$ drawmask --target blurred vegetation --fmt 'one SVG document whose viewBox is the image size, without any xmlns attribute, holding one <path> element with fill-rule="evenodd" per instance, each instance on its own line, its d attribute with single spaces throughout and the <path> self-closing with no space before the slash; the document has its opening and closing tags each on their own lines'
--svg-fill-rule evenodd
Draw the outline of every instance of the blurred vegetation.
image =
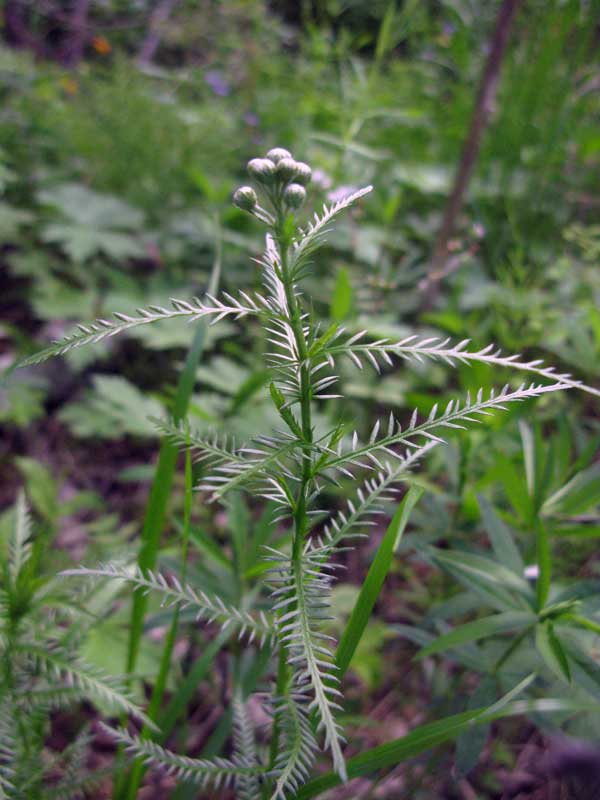
<svg viewBox="0 0 600 800">
<path fill-rule="evenodd" d="M 7 551 L 18 488 L 24 486 L 34 513 L 34 529 L 53 555 L 34 561 L 41 580 L 74 563 L 109 557 L 134 562 L 159 435 L 149 419 L 170 412 L 193 330 L 182 323 L 146 327 L 39 367 L 12 372 L 11 365 L 83 321 L 206 291 L 217 262 L 224 290 L 259 286 L 260 231 L 230 201 L 247 159 L 277 144 L 312 165 L 314 210 L 348 188 L 373 183 L 373 196 L 334 230 L 306 288 L 320 317 L 402 339 L 408 329 L 541 358 L 593 386 L 600 386 L 600 194 L 600 3 L 596 0 L 523 0 L 503 59 L 497 95 L 466 198 L 448 246 L 447 269 L 434 305 L 425 304 L 422 287 L 473 110 L 500 3 L 471 0 L 304 0 L 298 3 L 252 0 L 158 3 L 129 0 L 81 3 L 5 0 L 0 55 L 0 407 L 0 546 Z M 381 704 L 382 728 L 400 729 L 466 709 L 471 694 L 484 706 L 533 671 L 538 675 L 527 696 L 565 696 L 594 706 L 600 698 L 597 629 L 551 623 L 558 612 L 600 621 L 597 538 L 600 534 L 600 420 L 596 398 L 574 392 L 522 405 L 436 450 L 419 481 L 426 491 L 414 513 L 346 682 L 352 753 L 392 738 L 368 722 L 369 712 Z M 511 723 L 494 723 L 494 736 L 464 734 L 457 747 L 403 766 L 377 788 L 361 786 L 346 797 L 459 797 L 462 780 L 480 797 L 501 798 L 504 775 L 530 767 L 519 760 L 526 743 L 557 729 L 597 741 L 600 717 L 563 714 L 530 718 L 527 738 Z M 278 424 L 264 391 L 269 378 L 257 365 L 267 345 L 257 327 L 226 322 L 208 331 L 189 406 L 193 427 L 247 436 Z M 453 397 L 508 378 L 485 363 L 449 373 L 434 363 L 412 369 L 386 369 L 381 380 L 340 364 L 343 399 L 332 417 L 315 420 L 321 429 L 343 419 L 366 434 L 383 410 L 429 412 L 449 380 Z M 214 643 L 214 630 L 193 626 L 182 611 L 181 658 L 169 676 L 168 697 L 182 704 L 173 718 L 189 720 L 169 740 L 174 747 L 194 737 L 198 709 L 217 709 L 195 750 L 211 756 L 228 739 L 230 722 L 222 713 L 228 666 L 215 654 L 214 676 L 193 669 L 199 653 Z M 250 498 L 224 511 L 195 502 L 188 576 L 235 596 L 237 577 L 222 533 L 227 522 L 251 530 L 247 568 L 260 570 L 252 541 L 265 541 L 263 509 Z M 130 597 L 108 618 L 112 593 L 78 642 L 87 661 L 114 676 L 125 672 Z M 505 617 L 532 588 L 522 569 L 534 563 L 540 528 L 546 533 L 553 565 L 546 626 L 538 636 Z M 170 617 L 151 601 L 133 695 L 141 702 L 160 668 L 159 639 Z M 339 620 L 348 617 L 385 523 L 357 554 L 348 554 L 346 575 L 334 593 Z M 183 478 L 178 472 L 161 541 L 159 563 L 177 574 L 184 496 Z M 38 750 L 61 750 L 60 726 L 49 714 L 35 731 Z M 249 692 L 264 670 L 255 654 L 240 666 Z M 151 797 L 194 797 L 166 782 Z M 342 507 L 349 486 L 330 487 L 331 508 Z M 466 624 L 496 616 L 504 619 L 456 634 Z M 72 711 L 71 729 L 84 730 L 83 716 Z M 110 797 L 110 777 L 93 790 Z M 409 666 L 417 647 L 431 649 Z M 201 694 L 184 682 L 193 674 Z"/>
</svg>

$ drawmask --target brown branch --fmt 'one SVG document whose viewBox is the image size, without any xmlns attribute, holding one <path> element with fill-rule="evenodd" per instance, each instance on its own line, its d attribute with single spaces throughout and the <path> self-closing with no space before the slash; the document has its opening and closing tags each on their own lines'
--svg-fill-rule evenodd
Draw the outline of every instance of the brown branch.
<svg viewBox="0 0 600 800">
<path fill-rule="evenodd" d="M 441 226 L 435 244 L 427 277 L 421 284 L 424 306 L 430 306 L 435 300 L 440 282 L 445 275 L 444 266 L 448 254 L 447 245 L 455 227 L 457 217 L 462 207 L 465 195 L 480 148 L 482 137 L 492 113 L 503 59 L 513 21 L 519 8 L 522 4 L 522 0 L 502 0 L 497 18 L 489 52 L 481 79 L 467 137 L 464 143 L 452 190 L 447 202 Z"/>
<path fill-rule="evenodd" d="M 163 27 L 180 1 L 181 0 L 161 0 L 151 14 L 147 36 L 143 43 L 137 58 L 138 65 L 143 68 L 149 66 L 155 55 L 161 40 L 163 33 Z"/>
</svg>

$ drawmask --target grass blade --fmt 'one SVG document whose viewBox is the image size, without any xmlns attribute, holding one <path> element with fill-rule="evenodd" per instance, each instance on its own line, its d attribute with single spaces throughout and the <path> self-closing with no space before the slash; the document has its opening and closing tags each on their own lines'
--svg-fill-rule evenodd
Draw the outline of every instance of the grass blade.
<svg viewBox="0 0 600 800">
<path fill-rule="evenodd" d="M 177 461 L 178 449 L 166 437 L 161 444 L 156 470 L 145 515 L 141 537 L 142 543 L 138 557 L 138 565 L 143 571 L 155 569 L 161 534 L 163 529 Z M 201 320 L 198 325 L 177 386 L 172 415 L 175 423 L 181 422 L 186 415 L 194 385 L 197 366 L 203 352 L 206 337 L 207 323 Z M 133 601 L 127 662 L 127 672 L 132 673 L 136 667 L 148 599 L 143 593 L 135 593 Z M 215 260 L 210 280 L 209 293 L 215 293 L 220 277 L 221 259 L 221 238 L 218 234 Z"/>
<path fill-rule="evenodd" d="M 337 675 L 341 678 L 348 668 L 364 631 L 386 576 L 391 566 L 394 553 L 402 536 L 412 510 L 424 492 L 422 488 L 414 486 L 410 489 L 399 505 L 388 527 L 369 570 L 338 646 L 336 654 L 336 662 L 339 671 Z"/>
<path fill-rule="evenodd" d="M 449 632 L 437 638 L 430 644 L 419 651 L 417 658 L 422 659 L 428 656 L 443 652 L 448 649 L 470 642 L 475 641 L 498 634 L 518 630 L 528 625 L 534 624 L 538 617 L 534 613 L 508 611 L 508 612 L 496 614 L 478 619 L 458 626 Z"/>
<path fill-rule="evenodd" d="M 419 755 L 440 744 L 454 740 L 473 725 L 485 723 L 505 717 L 534 713 L 582 712 L 591 710 L 590 705 L 561 699 L 547 698 L 542 700 L 522 701 L 513 701 L 490 713 L 488 708 L 482 708 L 457 714 L 438 721 L 420 726 L 405 736 L 374 748 L 347 760 L 348 778 L 351 779 L 370 774 L 377 770 L 395 767 L 401 762 Z M 340 777 L 332 771 L 304 785 L 296 794 L 296 800 L 308 800 L 340 784 Z"/>
</svg>

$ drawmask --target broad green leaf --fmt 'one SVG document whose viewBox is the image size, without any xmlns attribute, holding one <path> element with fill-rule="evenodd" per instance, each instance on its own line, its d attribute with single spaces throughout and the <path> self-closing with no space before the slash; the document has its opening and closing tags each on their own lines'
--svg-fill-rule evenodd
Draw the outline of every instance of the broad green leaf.
<svg viewBox="0 0 600 800">
<path fill-rule="evenodd" d="M 400 541 L 413 508 L 423 494 L 423 490 L 412 486 L 399 505 L 387 529 L 375 556 L 362 587 L 358 598 L 338 646 L 336 654 L 336 663 L 338 667 L 340 677 L 346 672 L 362 636 L 386 576 L 391 566 L 394 553 Z"/>
<path fill-rule="evenodd" d="M 512 612 L 511 611 L 486 617 L 458 626 L 448 633 L 441 636 L 417 653 L 417 658 L 422 659 L 428 656 L 443 652 L 448 649 L 467 643 L 510 631 L 517 631 L 534 623 L 537 618 L 535 614 L 526 612 Z"/>
<path fill-rule="evenodd" d="M 519 575 L 523 575 L 525 565 L 508 526 L 500 519 L 487 499 L 479 495 L 478 500 L 482 515 L 484 524 L 494 552 L 500 563 Z"/>
<path fill-rule="evenodd" d="M 555 632 L 554 626 L 550 620 L 548 620 L 537 625 L 535 639 L 537 650 L 546 664 L 557 677 L 570 683 L 571 679 L 569 664 L 565 651 L 558 637 Z"/>
</svg>

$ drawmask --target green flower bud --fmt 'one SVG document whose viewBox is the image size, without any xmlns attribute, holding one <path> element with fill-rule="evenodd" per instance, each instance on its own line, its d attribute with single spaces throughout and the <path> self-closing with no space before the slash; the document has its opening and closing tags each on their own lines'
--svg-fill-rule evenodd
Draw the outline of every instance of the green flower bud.
<svg viewBox="0 0 600 800">
<path fill-rule="evenodd" d="M 290 208 L 297 209 L 302 206 L 306 198 L 306 190 L 300 184 L 292 183 L 284 189 L 283 197 L 284 201 Z"/>
<path fill-rule="evenodd" d="M 256 158 L 249 161 L 247 167 L 249 174 L 256 180 L 261 183 L 269 185 L 273 183 L 275 176 L 275 164 L 269 159 Z"/>
<path fill-rule="evenodd" d="M 284 158 L 291 159 L 292 157 L 291 153 L 285 149 L 281 148 L 273 148 L 268 152 L 266 157 L 272 161 L 276 164 Z"/>
<path fill-rule="evenodd" d="M 286 182 L 292 180 L 296 177 L 298 170 L 298 163 L 292 158 L 283 158 L 277 163 L 276 170 L 277 177 Z"/>
<path fill-rule="evenodd" d="M 312 175 L 312 171 L 309 165 L 303 162 L 296 162 L 296 171 L 295 181 L 301 185 L 306 186 L 310 183 Z"/>
<path fill-rule="evenodd" d="M 253 211 L 257 204 L 258 200 L 256 193 L 252 187 L 248 186 L 242 186 L 236 190 L 233 196 L 233 203 L 239 208 L 246 211 L 251 212 Z"/>
</svg>

